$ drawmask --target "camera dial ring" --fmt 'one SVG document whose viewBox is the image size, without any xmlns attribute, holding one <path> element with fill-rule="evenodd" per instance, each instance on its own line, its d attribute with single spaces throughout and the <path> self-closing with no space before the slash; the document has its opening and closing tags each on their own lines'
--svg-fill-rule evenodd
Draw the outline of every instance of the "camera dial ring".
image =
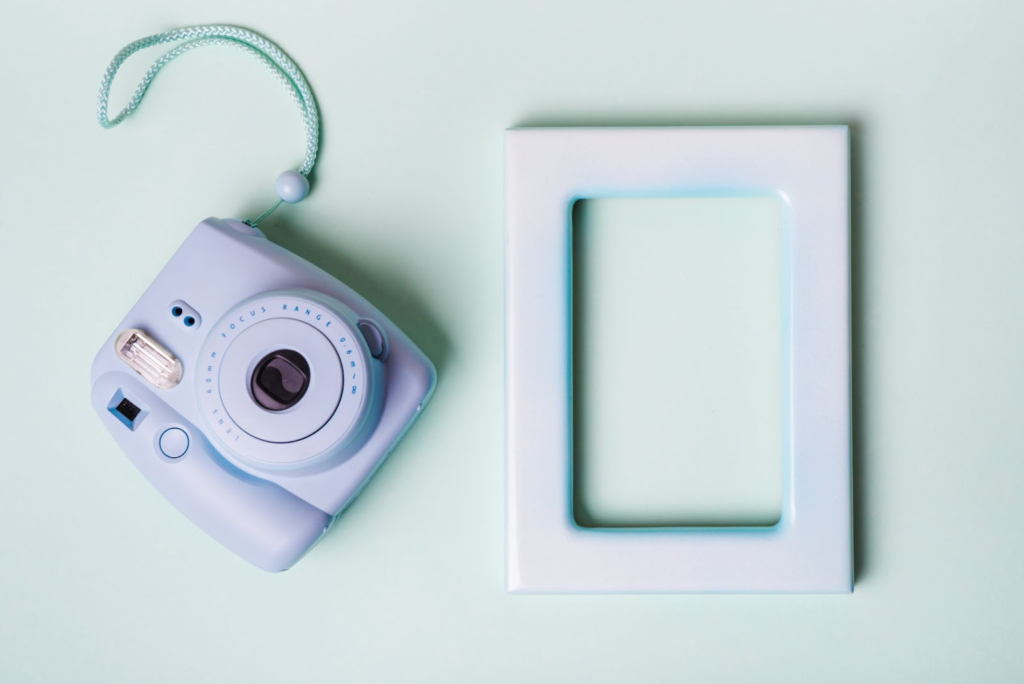
<svg viewBox="0 0 1024 684">
<path fill-rule="evenodd" d="M 263 469 L 286 469 L 306 467 L 356 449 L 366 421 L 382 394 L 380 373 L 374 373 L 374 363 L 353 312 L 334 299 L 310 291 L 287 291 L 263 294 L 235 307 L 212 327 L 200 351 L 195 379 L 200 410 L 208 431 L 230 459 Z M 255 374 L 268 357 L 283 351 L 291 351 L 308 364 L 308 386 L 294 404 L 278 410 L 254 388 L 258 379 Z M 278 371 L 302 373 L 302 363 L 294 356 L 278 354 L 290 362 L 277 364 Z M 291 399 L 287 389 L 269 387 L 275 380 L 272 376 L 266 386 L 285 399 Z"/>
<path fill-rule="evenodd" d="M 249 435 L 265 442 L 280 444 L 294 443 L 308 438 L 326 425 L 336 413 L 343 412 L 354 418 L 357 406 L 340 407 L 346 383 L 340 358 L 330 339 L 305 321 L 281 317 L 255 321 L 244 329 L 230 342 L 221 359 L 217 382 L 221 402 L 232 422 Z M 282 370 L 301 374 L 300 365 L 306 364 L 308 374 L 302 395 L 291 407 L 278 409 L 282 402 L 275 402 L 273 394 L 260 388 L 260 370 L 266 375 L 272 375 L 268 370 L 276 360 Z M 284 386 L 274 389 L 282 391 L 282 400 L 289 394 Z M 288 362 L 290 356 L 295 363 Z"/>
</svg>

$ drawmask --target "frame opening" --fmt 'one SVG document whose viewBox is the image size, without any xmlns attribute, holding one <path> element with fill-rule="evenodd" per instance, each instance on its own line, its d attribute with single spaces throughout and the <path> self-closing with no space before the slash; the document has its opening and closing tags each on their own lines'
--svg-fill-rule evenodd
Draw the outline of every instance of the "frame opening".
<svg viewBox="0 0 1024 684">
<path fill-rule="evenodd" d="M 572 403 L 572 516 L 577 526 L 586 528 L 761 527 L 776 525 L 782 515 L 786 408 L 784 341 L 785 312 L 783 207 L 779 196 L 759 195 L 582 198 L 573 204 L 571 218 Z"/>
</svg>

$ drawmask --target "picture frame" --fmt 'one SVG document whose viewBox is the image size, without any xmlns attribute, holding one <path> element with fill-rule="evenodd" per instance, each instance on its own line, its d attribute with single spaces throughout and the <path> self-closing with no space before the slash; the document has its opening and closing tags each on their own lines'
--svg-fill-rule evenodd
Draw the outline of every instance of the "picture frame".
<svg viewBox="0 0 1024 684">
<path fill-rule="evenodd" d="M 506 130 L 506 589 L 514 593 L 759 593 L 780 592 L 839 593 L 853 591 L 851 456 L 850 142 L 848 126 L 817 126 L 612 128 L 523 128 Z M 783 506 L 778 523 L 762 527 L 704 527 L 588 528 L 578 525 L 573 513 L 572 208 L 576 200 L 611 197 L 704 197 L 708 196 L 775 196 L 783 205 L 782 303 L 783 395 Z"/>
</svg>

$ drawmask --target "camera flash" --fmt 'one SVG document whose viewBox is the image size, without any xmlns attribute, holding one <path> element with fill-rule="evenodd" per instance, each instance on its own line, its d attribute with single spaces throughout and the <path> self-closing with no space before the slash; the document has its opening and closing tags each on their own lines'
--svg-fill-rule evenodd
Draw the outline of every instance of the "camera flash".
<svg viewBox="0 0 1024 684">
<path fill-rule="evenodd" d="M 165 348 L 144 332 L 138 329 L 128 329 L 118 336 L 115 345 L 115 352 L 122 360 L 149 382 L 160 389 L 170 389 L 178 385 L 182 377 L 183 370 L 181 362 Z"/>
</svg>

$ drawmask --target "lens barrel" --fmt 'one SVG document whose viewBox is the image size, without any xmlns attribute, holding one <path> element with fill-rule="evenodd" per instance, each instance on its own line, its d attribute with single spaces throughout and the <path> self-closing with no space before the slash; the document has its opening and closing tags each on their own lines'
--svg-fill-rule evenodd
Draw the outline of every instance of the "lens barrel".
<svg viewBox="0 0 1024 684">
<path fill-rule="evenodd" d="M 303 397 L 309 387 L 310 379 L 310 367 L 305 358 L 295 350 L 281 349 L 268 354 L 257 364 L 252 376 L 250 385 L 253 398 L 260 406 L 269 411 L 283 411 L 296 405 Z"/>
</svg>

